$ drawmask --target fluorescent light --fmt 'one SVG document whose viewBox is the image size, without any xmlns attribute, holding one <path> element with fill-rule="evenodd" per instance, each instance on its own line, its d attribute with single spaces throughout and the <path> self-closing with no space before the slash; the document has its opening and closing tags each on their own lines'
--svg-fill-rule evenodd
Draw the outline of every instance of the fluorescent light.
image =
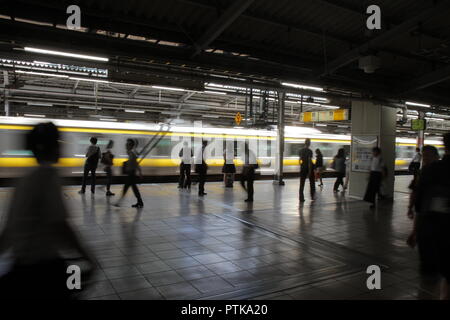
<svg viewBox="0 0 450 320">
<path fill-rule="evenodd" d="M 325 127 L 327 127 L 327 124 L 316 124 L 316 126 Z"/>
<path fill-rule="evenodd" d="M 70 78 L 66 75 L 64 75 L 49 73 L 36 72 L 28 71 L 17 70 L 14 72 L 21 74 L 26 74 L 37 75 L 53 77 L 64 78 Z"/>
<path fill-rule="evenodd" d="M 407 105 L 416 106 L 428 108 L 432 107 L 431 106 L 427 104 L 423 104 L 414 102 L 410 102 L 408 101 L 404 103 Z"/>
<path fill-rule="evenodd" d="M 77 108 L 81 109 L 96 110 L 100 110 L 102 109 L 94 106 L 80 106 Z"/>
<path fill-rule="evenodd" d="M 107 118 L 101 118 L 98 120 L 105 121 L 115 121 L 113 122 L 117 121 L 117 119 L 109 118 L 105 119 Z"/>
<path fill-rule="evenodd" d="M 320 106 L 328 109 L 340 109 L 340 107 L 338 106 L 322 105 Z"/>
<path fill-rule="evenodd" d="M 90 60 L 100 61 L 104 62 L 108 62 L 110 60 L 107 58 L 95 56 L 78 54 L 66 52 L 51 50 L 42 49 L 30 47 L 25 47 L 24 50 L 30 52 L 45 54 L 62 56 Z"/>
<path fill-rule="evenodd" d="M 103 80 L 92 79 L 86 78 L 73 77 L 69 77 L 69 79 L 73 80 L 84 81 L 96 82 L 103 83 L 109 83 L 109 81 Z"/>
<path fill-rule="evenodd" d="M 178 115 L 179 113 L 180 112 L 170 111 L 162 111 L 164 112 L 160 112 L 160 114 L 167 115 Z"/>
<path fill-rule="evenodd" d="M 445 121 L 445 120 L 441 118 L 437 118 L 425 117 L 425 119 L 430 120 L 441 121 Z"/>
<path fill-rule="evenodd" d="M 186 91 L 185 89 L 179 88 L 170 87 L 160 86 L 151 86 L 152 88 L 157 89 L 163 90 L 178 91 Z"/>
<path fill-rule="evenodd" d="M 203 90 L 203 93 L 210 94 L 223 95 L 227 95 L 227 93 L 223 92 L 213 91 L 209 90 L 205 90 L 204 92 Z"/>
<path fill-rule="evenodd" d="M 47 116 L 43 115 L 31 114 L 24 114 L 24 116 L 29 117 L 37 117 L 44 118 Z"/>
<path fill-rule="evenodd" d="M 50 103 L 31 102 L 27 102 L 27 105 L 38 106 L 45 106 L 50 107 L 54 105 Z"/>
<path fill-rule="evenodd" d="M 284 86 L 292 87 L 294 88 L 310 90 L 319 91 L 321 92 L 325 90 L 324 89 L 319 87 L 308 86 L 299 84 L 289 83 L 287 83 L 285 82 L 281 84 Z"/>
<path fill-rule="evenodd" d="M 126 109 L 123 111 L 130 113 L 142 113 L 142 114 L 146 112 L 143 110 L 136 110 L 130 109 Z"/>
<path fill-rule="evenodd" d="M 207 118 L 219 118 L 219 116 L 215 115 L 202 115 L 202 117 Z"/>
</svg>

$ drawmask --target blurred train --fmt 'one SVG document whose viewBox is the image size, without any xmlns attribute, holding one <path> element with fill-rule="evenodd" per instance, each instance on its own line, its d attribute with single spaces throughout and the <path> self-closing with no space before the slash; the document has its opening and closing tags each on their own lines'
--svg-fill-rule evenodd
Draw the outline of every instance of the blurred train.
<svg viewBox="0 0 450 320">
<path fill-rule="evenodd" d="M 0 117 L 0 178 L 16 177 L 23 174 L 27 169 L 37 165 L 30 151 L 25 150 L 24 138 L 26 133 L 35 123 L 52 120 L 61 132 L 61 143 L 62 147 L 61 158 L 58 164 L 61 170 L 61 175 L 68 177 L 81 175 L 85 159 L 85 154 L 91 136 L 97 137 L 99 146 L 104 150 L 109 140 L 115 141 L 113 152 L 116 157 L 114 161 L 114 174 L 121 175 L 120 167 L 127 157 L 125 149 L 126 138 L 132 138 L 138 141 L 138 151 L 155 135 L 161 138 L 153 149 L 141 163 L 143 174 L 147 176 L 167 176 L 178 175 L 180 162 L 177 151 L 181 149 L 183 139 L 190 139 L 195 149 L 201 143 L 202 138 L 215 143 L 228 140 L 232 141 L 235 154 L 235 163 L 238 167 L 242 165 L 242 160 L 238 155 L 244 141 L 248 141 L 257 147 L 257 157 L 261 172 L 269 175 L 273 173 L 275 157 L 277 134 L 276 130 L 261 130 L 253 129 L 194 127 L 172 126 L 162 128 L 157 124 L 108 122 L 102 121 L 90 121 L 41 119 L 14 117 Z M 298 154 L 306 138 L 310 138 L 312 142 L 311 147 L 314 151 L 317 147 L 322 151 L 325 163 L 329 164 L 339 148 L 345 148 L 348 155 L 350 151 L 350 135 L 335 135 L 323 134 L 318 130 L 312 128 L 294 127 L 285 127 L 284 171 L 294 173 L 299 171 L 299 163 Z M 414 139 L 396 138 L 396 170 L 407 170 L 408 165 L 415 152 L 416 141 Z M 220 174 L 224 162 L 223 148 L 216 148 L 208 159 L 209 169 L 208 174 Z M 443 154 L 443 146 L 441 141 L 427 140 L 426 144 L 435 145 Z"/>
</svg>

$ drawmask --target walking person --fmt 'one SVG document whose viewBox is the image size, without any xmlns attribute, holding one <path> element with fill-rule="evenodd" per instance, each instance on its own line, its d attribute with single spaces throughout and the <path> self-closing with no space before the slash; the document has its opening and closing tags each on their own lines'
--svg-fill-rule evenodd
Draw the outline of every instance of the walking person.
<svg viewBox="0 0 450 320">
<path fill-rule="evenodd" d="M 372 154 L 371 167 L 370 171 L 369 180 L 364 198 L 364 201 L 371 203 L 370 207 L 371 209 L 375 208 L 375 204 L 377 195 L 380 196 L 380 191 L 381 183 L 383 178 L 386 174 L 386 168 L 383 160 L 381 154 L 381 149 L 378 147 L 374 147 L 372 150 Z"/>
<path fill-rule="evenodd" d="M 305 202 L 304 193 L 304 189 L 307 177 L 310 183 L 310 188 L 311 200 L 314 200 L 315 190 L 315 185 L 314 168 L 312 160 L 313 156 L 312 150 L 310 149 L 311 141 L 308 137 L 305 141 L 305 146 L 300 150 L 299 154 L 300 162 L 301 162 L 300 169 L 300 187 L 299 194 L 300 202 Z"/>
<path fill-rule="evenodd" d="M 333 192 L 337 192 L 339 191 L 339 187 L 341 184 L 344 189 L 344 180 L 346 169 L 345 160 L 346 162 L 345 155 L 345 150 L 342 148 L 340 148 L 337 153 L 333 160 L 333 163 L 334 169 L 337 173 L 337 178 L 335 182 L 333 190 L 335 191 Z"/>
<path fill-rule="evenodd" d="M 319 180 L 319 187 L 323 187 L 322 174 L 323 173 L 325 169 L 323 161 L 323 156 L 321 150 L 317 148 L 315 151 L 316 155 L 315 169 L 316 179 Z"/>
<path fill-rule="evenodd" d="M 195 164 L 196 162 L 195 169 L 195 170 L 198 175 L 198 195 L 202 197 L 206 195 L 204 187 L 206 180 L 208 167 L 206 162 L 205 155 L 205 150 L 207 146 L 208 142 L 205 140 L 201 142 L 203 143 L 201 148 L 196 155 Z"/>
<path fill-rule="evenodd" d="M 68 276 L 67 269 L 69 265 L 68 260 L 79 260 L 78 265 L 82 266 L 87 262 L 86 268 L 82 269 L 81 279 L 83 283 L 91 277 L 95 265 L 94 260 L 89 251 L 84 246 L 69 223 L 69 215 L 63 199 L 61 182 L 58 173 L 58 169 L 54 166 L 58 161 L 60 155 L 59 132 L 56 126 L 51 122 L 37 124 L 27 135 L 27 149 L 32 151 L 38 163 L 37 167 L 20 180 L 13 194 L 7 214 L 3 231 L 0 235 L 0 255 L 4 252 L 9 251 L 12 259 L 12 267 L 8 273 L 0 277 L 0 299 L 72 299 L 76 290 L 70 291 L 67 286 Z"/>
<path fill-rule="evenodd" d="M 91 145 L 87 148 L 86 159 L 84 167 L 84 171 L 81 190 L 79 191 L 80 195 L 85 193 L 87 179 L 90 172 L 91 175 L 91 191 L 93 195 L 95 193 L 96 179 L 96 171 L 101 155 L 100 149 L 97 145 L 97 137 L 91 137 L 90 139 Z"/>
<path fill-rule="evenodd" d="M 143 208 L 144 204 L 141 195 L 137 186 L 137 178 L 136 173 L 138 173 L 140 178 L 142 178 L 142 172 L 140 167 L 137 161 L 137 155 L 135 150 L 136 142 L 132 139 L 127 139 L 126 146 L 128 157 L 128 161 L 124 162 L 123 167 L 123 173 L 126 174 L 126 178 L 121 197 L 115 206 L 119 207 L 127 192 L 130 186 L 137 200 L 136 204 L 132 205 L 132 207 L 137 208 Z"/>
<path fill-rule="evenodd" d="M 407 241 L 408 245 L 412 247 L 418 246 L 418 250 L 420 259 L 420 272 L 427 274 L 432 274 L 437 272 L 437 265 L 434 257 L 436 254 L 436 249 L 433 244 L 432 240 L 433 228 L 433 217 L 425 213 L 427 212 L 418 212 L 414 213 L 414 208 L 417 198 L 416 193 L 420 178 L 420 172 L 418 172 L 416 180 L 415 178 L 410 186 L 411 192 L 410 197 L 410 201 L 408 209 L 408 217 L 413 218 L 413 229 Z M 424 169 L 433 163 L 440 160 L 438 150 L 433 146 L 427 145 L 422 148 L 423 160 L 423 164 L 422 168 Z"/>
<path fill-rule="evenodd" d="M 247 193 L 247 198 L 244 202 L 254 202 L 254 182 L 256 174 L 256 170 L 258 167 L 257 161 L 254 151 L 250 150 L 248 142 L 246 142 L 245 147 L 245 164 L 243 168 L 241 179 L 241 185 Z"/>
<path fill-rule="evenodd" d="M 441 161 L 436 161 L 423 168 L 419 177 L 416 194 L 415 209 L 419 216 L 423 214 L 427 217 L 428 223 L 431 224 L 430 229 L 430 247 L 435 248 L 435 254 L 431 257 L 437 266 L 438 272 L 442 276 L 441 299 L 447 301 L 450 297 L 450 238 L 449 234 L 450 226 L 450 131 L 444 135 L 445 154 Z"/>
<path fill-rule="evenodd" d="M 104 170 L 106 174 L 107 179 L 106 188 L 106 196 L 114 196 L 115 194 L 110 191 L 110 189 L 112 181 L 112 168 L 113 164 L 114 156 L 111 151 L 112 147 L 113 148 L 114 144 L 113 140 L 110 140 L 106 148 L 106 150 L 102 155 L 101 162 L 104 166 Z"/>
<path fill-rule="evenodd" d="M 180 175 L 178 188 L 183 189 L 187 188 L 188 189 L 192 188 L 191 187 L 191 163 L 193 154 L 192 150 L 187 141 L 185 141 L 184 140 L 182 149 L 180 151 L 179 155 L 181 159 L 180 168 Z"/>
</svg>

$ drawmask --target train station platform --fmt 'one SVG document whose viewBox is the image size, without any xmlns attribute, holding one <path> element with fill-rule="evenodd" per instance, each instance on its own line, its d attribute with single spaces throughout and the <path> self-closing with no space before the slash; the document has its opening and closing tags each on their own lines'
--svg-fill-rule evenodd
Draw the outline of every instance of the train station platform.
<svg viewBox="0 0 450 320">
<path fill-rule="evenodd" d="M 268 181 L 255 181 L 255 203 L 244 203 L 245 195 L 237 182 L 232 190 L 217 182 L 206 183 L 207 197 L 198 198 L 196 185 L 191 191 L 179 190 L 175 183 L 140 185 L 145 204 L 143 209 L 130 208 L 134 201 L 131 190 L 120 209 L 112 205 L 120 193 L 120 186 L 112 187 L 117 196 L 107 199 L 99 186 L 95 196 L 78 194 L 79 186 L 64 187 L 64 194 L 71 212 L 71 221 L 96 256 L 98 269 L 90 288 L 83 295 L 83 299 L 437 299 L 439 294 L 438 278 L 420 276 L 418 269 L 418 253 L 405 244 L 413 223 L 406 216 L 409 176 L 396 177 L 394 202 L 380 203 L 378 208 L 371 210 L 368 204 L 343 193 L 332 193 L 333 179 L 324 179 L 324 188 L 318 189 L 316 201 L 309 201 L 307 186 L 305 204 L 299 204 L 298 195 L 299 179 L 288 179 L 285 186 L 277 186 Z M 381 290 L 369 290 L 366 285 L 368 265 L 381 266 Z M 11 189 L 0 189 L 0 205 L 5 208 Z"/>
</svg>

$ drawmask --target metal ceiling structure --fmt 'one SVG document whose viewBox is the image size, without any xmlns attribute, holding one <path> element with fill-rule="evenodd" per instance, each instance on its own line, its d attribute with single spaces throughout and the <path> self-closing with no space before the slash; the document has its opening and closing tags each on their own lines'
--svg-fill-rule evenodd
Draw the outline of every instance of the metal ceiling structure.
<svg viewBox="0 0 450 320">
<path fill-rule="evenodd" d="M 102 0 L 56 1 L 17 0 L 0 2 L 0 60 L 3 73 L 0 91 L 3 100 L 8 99 L 10 112 L 20 114 L 42 113 L 54 117 L 85 117 L 154 121 L 162 121 L 167 118 L 181 118 L 192 121 L 206 119 L 215 125 L 232 125 L 235 112 L 244 112 L 250 98 L 258 109 L 261 100 L 266 101 L 266 119 L 276 119 L 277 91 L 287 92 L 286 123 L 296 124 L 301 111 L 330 109 L 334 106 L 349 108 L 353 99 L 369 99 L 394 107 L 403 107 L 406 100 L 429 104 L 431 108 L 409 107 L 443 119 L 450 114 L 450 1 L 424 0 L 375 1 L 382 11 L 382 30 L 367 30 L 366 25 L 368 1 L 354 0 L 257 0 L 176 0 L 128 1 Z M 71 57 L 46 56 L 24 50 L 26 46 L 106 57 L 108 61 L 92 61 Z M 69 31 L 66 26 L 66 8 L 74 3 L 81 8 L 81 29 Z M 381 62 L 374 73 L 366 73 L 358 67 L 360 58 L 374 55 Z M 323 88 L 320 92 L 307 87 L 300 88 L 284 87 L 284 81 Z M 448 130 L 446 121 L 431 121 L 432 127 L 439 131 Z M 345 131 L 345 124 L 331 126 L 336 131 Z M 81 80 L 72 75 L 77 71 Z"/>
</svg>

